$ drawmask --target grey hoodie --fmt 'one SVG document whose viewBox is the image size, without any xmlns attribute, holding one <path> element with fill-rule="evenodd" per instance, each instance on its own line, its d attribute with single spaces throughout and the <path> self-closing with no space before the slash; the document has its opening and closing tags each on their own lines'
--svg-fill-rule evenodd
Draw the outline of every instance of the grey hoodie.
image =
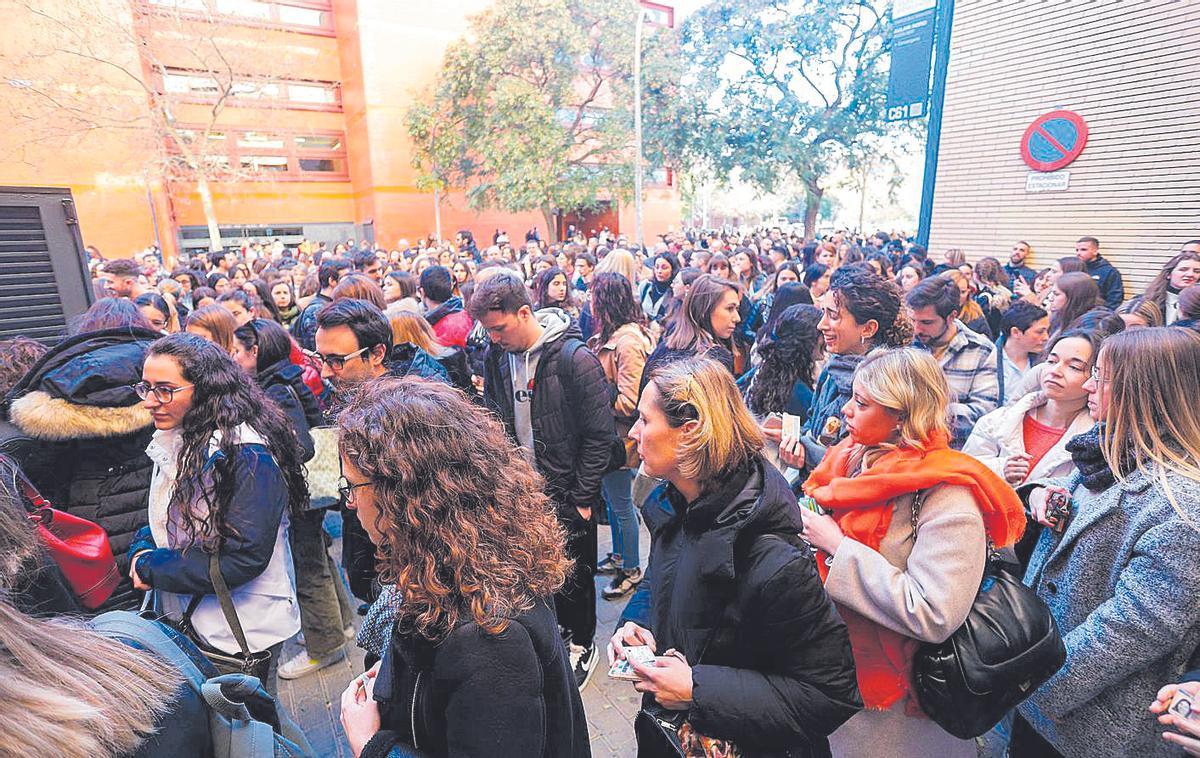
<svg viewBox="0 0 1200 758">
<path fill-rule="evenodd" d="M 556 308 L 546 308 L 536 312 L 535 316 L 543 329 L 543 334 L 527 351 L 520 353 L 508 353 L 512 385 L 515 430 L 520 445 L 527 453 L 530 460 L 534 460 L 534 441 L 531 417 L 531 405 L 537 368 L 544 347 L 564 336 L 570 323 L 570 318 L 563 310 Z"/>
</svg>

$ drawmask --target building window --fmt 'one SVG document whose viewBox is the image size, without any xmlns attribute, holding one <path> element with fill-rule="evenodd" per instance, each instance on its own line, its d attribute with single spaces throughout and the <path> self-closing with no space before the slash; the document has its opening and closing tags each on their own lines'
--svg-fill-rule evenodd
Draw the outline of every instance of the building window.
<svg viewBox="0 0 1200 758">
<path fill-rule="evenodd" d="M 659 187 L 671 187 L 673 184 L 673 172 L 670 168 L 660 167 L 651 170 L 646 177 L 648 185 Z"/>
<path fill-rule="evenodd" d="M 268 80 L 248 77 L 233 81 L 231 89 L 231 104 L 256 102 L 296 109 L 317 110 L 341 110 L 340 84 L 333 82 L 315 81 Z M 206 102 L 210 102 L 219 95 L 221 86 L 216 79 L 206 73 L 177 69 L 166 69 L 161 78 L 163 91 L 169 93 Z"/>
<path fill-rule="evenodd" d="M 348 161 L 346 153 L 344 135 L 339 132 L 310 132 L 251 129 L 230 129 L 225 132 L 210 132 L 204 159 L 207 165 L 221 172 L 241 173 L 240 179 L 253 181 L 257 174 L 268 180 L 346 181 L 349 177 Z M 198 128 L 185 128 L 177 131 L 178 139 L 185 144 L 194 144 L 203 132 Z M 168 141 L 169 151 L 178 154 L 180 150 Z M 238 167 L 236 172 L 230 167 Z"/>
<path fill-rule="evenodd" d="M 212 18 L 220 18 L 249 25 L 277 27 L 331 36 L 334 30 L 332 8 L 329 0 L 284 0 L 280 1 L 254 0 L 140 0 L 150 8 L 171 9 L 181 13 Z"/>
<path fill-rule="evenodd" d="M 651 2 L 644 2 L 640 3 L 645 13 L 646 22 L 650 25 L 665 28 L 674 28 L 674 11 L 671 7 Z"/>
</svg>

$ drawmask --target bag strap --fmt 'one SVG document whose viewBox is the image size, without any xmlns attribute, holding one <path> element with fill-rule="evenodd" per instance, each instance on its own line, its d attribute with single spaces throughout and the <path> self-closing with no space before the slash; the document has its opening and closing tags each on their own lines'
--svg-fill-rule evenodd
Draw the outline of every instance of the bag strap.
<svg viewBox="0 0 1200 758">
<path fill-rule="evenodd" d="M 926 490 L 918 490 L 913 493 L 913 497 L 911 509 L 911 522 L 914 544 L 917 538 L 920 512 L 923 498 L 925 494 Z M 990 563 L 1000 557 L 991 537 L 985 533 L 986 543 L 986 561 Z"/>
<path fill-rule="evenodd" d="M 44 509 L 53 507 L 51 503 L 44 497 L 28 477 L 24 471 L 10 455 L 0 455 L 0 460 L 9 465 L 13 471 L 15 483 L 20 489 L 26 500 L 25 507 L 27 512 L 32 515 Z"/>
<path fill-rule="evenodd" d="M 226 620 L 232 631 L 242 654 L 247 659 L 251 654 L 229 590 L 220 570 L 219 563 L 219 550 L 210 554 L 209 563 L 209 575 L 221 608 Z M 189 612 L 193 610 L 193 605 L 198 605 L 197 598 L 193 597 L 192 602 L 189 606 Z"/>
<path fill-rule="evenodd" d="M 96 617 L 91 623 L 93 629 L 110 637 L 122 637 L 136 642 L 156 655 L 181 672 L 187 683 L 197 694 L 202 694 L 201 688 L 204 678 L 192 660 L 168 635 L 158 623 L 126 611 L 110 611 Z"/>
</svg>

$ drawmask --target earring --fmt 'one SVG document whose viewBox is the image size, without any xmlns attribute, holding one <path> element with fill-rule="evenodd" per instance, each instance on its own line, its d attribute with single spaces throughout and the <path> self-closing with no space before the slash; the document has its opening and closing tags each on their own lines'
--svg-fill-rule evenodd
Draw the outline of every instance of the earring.
<svg viewBox="0 0 1200 758">
<path fill-rule="evenodd" d="M 860 335 L 860 344 L 865 345 L 866 339 L 866 335 L 864 334 L 865 335 Z"/>
</svg>

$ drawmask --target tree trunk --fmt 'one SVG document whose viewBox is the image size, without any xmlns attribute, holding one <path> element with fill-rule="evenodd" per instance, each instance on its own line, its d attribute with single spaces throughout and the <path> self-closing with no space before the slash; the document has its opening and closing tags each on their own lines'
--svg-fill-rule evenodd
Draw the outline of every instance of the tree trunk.
<svg viewBox="0 0 1200 758">
<path fill-rule="evenodd" d="M 804 179 L 806 199 L 804 221 L 804 237 L 806 242 L 810 242 L 816 239 L 816 229 L 820 206 L 824 191 L 815 179 Z"/>
<path fill-rule="evenodd" d="M 548 232 L 547 237 L 548 244 L 554 244 L 558 242 L 558 232 L 556 215 L 553 208 L 549 206 L 543 206 L 541 210 L 543 217 L 546 222 Z"/>
<path fill-rule="evenodd" d="M 223 243 L 220 233 L 210 188 L 206 178 L 202 173 L 197 176 L 197 190 L 200 196 L 205 217 L 210 237 L 210 250 L 219 251 L 223 249 Z"/>
</svg>

